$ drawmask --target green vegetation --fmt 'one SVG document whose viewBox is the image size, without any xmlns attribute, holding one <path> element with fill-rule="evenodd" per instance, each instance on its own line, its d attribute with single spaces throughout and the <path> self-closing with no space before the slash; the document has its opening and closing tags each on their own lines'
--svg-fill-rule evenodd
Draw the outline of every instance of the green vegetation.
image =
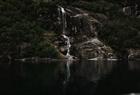
<svg viewBox="0 0 140 95">
<path fill-rule="evenodd" d="M 36 56 L 41 57 L 55 57 L 55 58 L 59 56 L 58 52 L 50 42 L 49 44 L 49 41 L 43 38 L 45 32 L 46 34 L 49 29 L 49 27 L 45 26 L 45 23 L 40 18 L 40 14 L 44 12 L 44 13 L 47 12 L 49 6 L 49 9 L 51 5 L 50 4 L 34 2 L 31 0 L 1 0 L 0 3 L 0 26 L 0 56 L 1 58 L 5 57 L 10 56 L 13 58 L 28 57 Z"/>
</svg>

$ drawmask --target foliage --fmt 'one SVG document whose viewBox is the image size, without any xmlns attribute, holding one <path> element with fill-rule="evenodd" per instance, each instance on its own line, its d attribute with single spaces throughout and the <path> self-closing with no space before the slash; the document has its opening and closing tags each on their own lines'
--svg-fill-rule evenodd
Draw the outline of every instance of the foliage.
<svg viewBox="0 0 140 95">
<path fill-rule="evenodd" d="M 43 42 L 46 41 L 48 41 L 43 39 L 43 35 L 47 28 L 42 26 L 43 21 L 42 23 L 41 20 L 39 23 L 40 11 L 45 11 L 48 7 L 45 8 L 43 7 L 48 5 L 45 2 L 44 5 L 41 3 L 39 3 L 39 4 L 30 0 L 1 0 L 0 3 L 0 22 L 1 20 L 0 27 L 0 53 L 1 51 L 0 55 L 1 57 L 10 56 L 13 58 L 22 57 L 36 56 L 51 57 L 57 57 L 58 55 L 54 47 L 47 45 L 49 46 L 43 46 L 39 44 Z M 44 53 L 45 50 L 46 56 Z M 53 53 L 50 53 L 51 52 Z"/>
<path fill-rule="evenodd" d="M 32 53 L 31 52 L 32 56 L 46 57 L 44 56 L 46 56 L 50 58 L 58 58 L 59 57 L 59 53 L 55 48 L 54 46 L 49 43 L 45 41 L 44 43 L 43 41 L 39 43 L 34 43 L 36 44 L 32 45 L 32 49 L 30 49 Z M 37 52 L 34 52 L 35 51 Z"/>
<path fill-rule="evenodd" d="M 133 22 L 124 21 L 125 19 L 124 17 L 123 21 L 118 20 L 118 19 L 107 23 L 107 24 L 102 27 L 102 29 L 100 29 L 99 33 L 99 37 L 104 40 L 104 41 L 115 49 L 117 50 L 122 49 L 137 48 L 139 48 L 140 46 L 139 38 L 140 34 L 139 36 L 140 33 L 138 29 L 130 25 L 132 24 L 129 24 Z"/>
</svg>

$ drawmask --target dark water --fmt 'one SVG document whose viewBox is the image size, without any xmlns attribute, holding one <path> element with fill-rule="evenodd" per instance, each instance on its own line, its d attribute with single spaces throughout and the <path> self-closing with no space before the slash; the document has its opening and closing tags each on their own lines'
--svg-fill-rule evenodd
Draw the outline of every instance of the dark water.
<svg viewBox="0 0 140 95">
<path fill-rule="evenodd" d="M 123 61 L 116 62 L 106 61 L 100 61 L 94 62 L 96 61 L 79 60 L 81 61 L 76 61 L 72 63 L 70 67 L 71 73 L 71 75 L 69 79 L 65 85 L 64 82 L 66 80 L 67 74 L 66 62 L 64 61 L 49 62 L 49 63 L 45 62 L 41 63 L 36 63 L 24 62 L 26 63 L 18 62 L 14 62 L 10 64 L 5 63 L 1 63 L 0 66 L 0 95 L 121 95 L 131 93 L 140 93 L 140 62 L 138 61 L 129 61 L 131 62 Z"/>
</svg>

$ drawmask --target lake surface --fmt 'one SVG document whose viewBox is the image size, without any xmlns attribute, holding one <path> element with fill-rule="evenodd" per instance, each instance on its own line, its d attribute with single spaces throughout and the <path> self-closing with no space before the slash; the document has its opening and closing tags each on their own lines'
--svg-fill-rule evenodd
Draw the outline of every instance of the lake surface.
<svg viewBox="0 0 140 95">
<path fill-rule="evenodd" d="M 140 93 L 140 61 L 118 61 L 120 62 L 112 61 L 100 61 L 84 60 L 80 60 L 71 62 L 70 67 L 68 72 L 68 68 L 67 63 L 66 61 L 62 61 L 58 60 L 60 61 L 46 62 L 37 63 L 29 62 L 12 62 L 11 64 L 5 63 L 1 63 L 0 66 L 0 95 L 125 95 L 131 93 Z"/>
</svg>

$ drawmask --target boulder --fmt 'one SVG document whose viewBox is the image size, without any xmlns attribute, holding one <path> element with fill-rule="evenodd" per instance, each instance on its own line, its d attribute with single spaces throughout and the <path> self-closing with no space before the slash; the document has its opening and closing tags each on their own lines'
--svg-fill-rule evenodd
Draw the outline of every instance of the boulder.
<svg viewBox="0 0 140 95">
<path fill-rule="evenodd" d="M 83 42 L 78 44 L 76 47 L 80 56 L 83 58 L 89 59 L 94 58 L 112 58 L 116 55 L 113 54 L 113 50 L 108 46 L 107 46 L 97 38 L 94 38 L 88 41 Z"/>
</svg>

